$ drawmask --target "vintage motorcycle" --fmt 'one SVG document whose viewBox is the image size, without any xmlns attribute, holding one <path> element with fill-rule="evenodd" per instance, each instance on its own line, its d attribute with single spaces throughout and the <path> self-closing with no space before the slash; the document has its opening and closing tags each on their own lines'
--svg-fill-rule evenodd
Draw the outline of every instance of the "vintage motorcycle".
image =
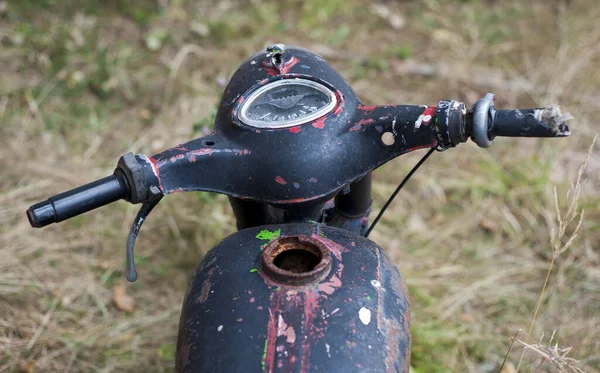
<svg viewBox="0 0 600 373">
<path fill-rule="evenodd" d="M 371 171 L 396 157 L 420 148 L 431 148 L 420 164 L 435 150 L 442 151 L 471 139 L 482 148 L 490 146 L 495 136 L 530 137 L 562 137 L 570 135 L 565 120 L 556 107 L 498 111 L 493 104 L 494 96 L 489 92 L 469 110 L 462 101 L 442 100 L 435 106 L 402 105 L 386 106 L 364 106 L 348 83 L 321 56 L 299 47 L 276 44 L 246 60 L 234 74 L 224 92 L 212 134 L 169 149 L 153 156 L 127 154 L 121 157 L 113 175 L 53 197 L 30 207 L 26 213 L 33 228 L 64 220 L 121 199 L 142 204 L 127 240 L 127 280 L 136 281 L 133 251 L 136 237 L 144 220 L 164 195 L 185 191 L 209 191 L 228 195 L 240 230 L 209 251 L 193 273 L 183 303 L 177 345 L 177 368 L 179 372 L 409 372 L 410 363 L 410 313 L 407 289 L 401 274 L 382 248 L 365 237 L 369 234 L 368 218 L 371 207 Z"/>
</svg>

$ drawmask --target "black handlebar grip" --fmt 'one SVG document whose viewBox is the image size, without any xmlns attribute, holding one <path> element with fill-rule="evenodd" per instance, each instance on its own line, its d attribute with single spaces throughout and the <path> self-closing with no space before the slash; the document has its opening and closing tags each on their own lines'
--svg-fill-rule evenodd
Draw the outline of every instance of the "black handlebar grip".
<svg viewBox="0 0 600 373">
<path fill-rule="evenodd" d="M 491 132 L 493 136 L 517 137 L 564 137 L 570 134 L 566 121 L 572 118 L 568 113 L 562 114 L 556 105 L 546 108 L 537 108 L 514 110 L 495 110 L 493 124 L 491 127 Z"/>
<path fill-rule="evenodd" d="M 59 222 L 81 214 L 121 199 L 126 198 L 129 192 L 127 184 L 124 178 L 112 175 L 104 178 L 52 197 L 45 201 L 31 206 L 27 211 L 27 215 L 31 226 L 39 228 L 50 224 Z"/>
</svg>

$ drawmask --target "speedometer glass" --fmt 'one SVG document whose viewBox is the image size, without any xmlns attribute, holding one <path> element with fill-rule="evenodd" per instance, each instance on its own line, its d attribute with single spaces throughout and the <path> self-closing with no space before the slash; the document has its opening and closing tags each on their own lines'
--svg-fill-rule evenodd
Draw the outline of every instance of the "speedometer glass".
<svg viewBox="0 0 600 373">
<path fill-rule="evenodd" d="M 314 81 L 303 79 L 286 79 L 275 81 L 264 86 L 252 93 L 244 103 L 240 111 L 239 118 L 242 122 L 248 125 L 261 128 L 286 128 L 309 122 L 328 113 L 336 106 L 337 102 L 335 94 L 325 86 Z"/>
</svg>

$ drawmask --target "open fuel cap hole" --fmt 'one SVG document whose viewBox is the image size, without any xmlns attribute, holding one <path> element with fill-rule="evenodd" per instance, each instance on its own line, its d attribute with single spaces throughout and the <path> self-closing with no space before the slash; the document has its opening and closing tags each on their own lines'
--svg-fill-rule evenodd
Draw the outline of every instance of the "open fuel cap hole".
<svg viewBox="0 0 600 373">
<path fill-rule="evenodd" d="M 331 254 L 328 248 L 321 242 L 311 237 L 305 236 L 290 236 L 277 239 L 270 243 L 264 250 L 262 254 L 262 261 L 263 273 L 269 278 L 280 283 L 290 285 L 302 285 L 318 281 L 324 277 L 331 269 Z"/>
<path fill-rule="evenodd" d="M 280 269 L 296 273 L 302 273 L 309 272 L 315 268 L 320 263 L 321 259 L 320 253 L 316 253 L 312 250 L 305 246 L 305 248 L 299 249 L 292 249 L 281 252 L 275 257 L 273 261 L 274 265 Z"/>
</svg>

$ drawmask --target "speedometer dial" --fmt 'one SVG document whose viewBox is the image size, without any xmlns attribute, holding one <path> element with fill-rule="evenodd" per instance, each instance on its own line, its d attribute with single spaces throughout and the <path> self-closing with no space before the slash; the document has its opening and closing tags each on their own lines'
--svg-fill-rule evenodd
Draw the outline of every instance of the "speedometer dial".
<svg viewBox="0 0 600 373">
<path fill-rule="evenodd" d="M 241 108 L 239 116 L 240 120 L 248 125 L 261 128 L 286 128 L 306 123 L 322 116 L 331 111 L 337 103 L 335 94 L 326 87 L 314 81 L 302 79 L 285 79 L 273 82 L 264 86 L 252 93 Z"/>
</svg>

